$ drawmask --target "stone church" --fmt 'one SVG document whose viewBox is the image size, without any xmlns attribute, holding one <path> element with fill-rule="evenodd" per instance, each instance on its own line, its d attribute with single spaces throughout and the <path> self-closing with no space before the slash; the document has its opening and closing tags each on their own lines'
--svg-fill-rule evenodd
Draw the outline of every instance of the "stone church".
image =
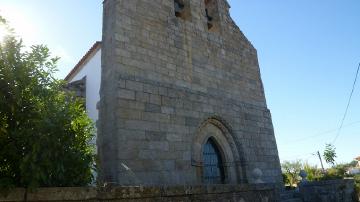
<svg viewBox="0 0 360 202">
<path fill-rule="evenodd" d="M 281 184 L 282 180 L 279 160 L 270 111 L 267 107 L 256 50 L 232 20 L 229 13 L 230 6 L 226 0 L 104 0 L 101 78 L 98 131 L 98 150 L 100 161 L 100 179 L 105 182 L 121 185 L 189 185 L 212 184 L 252 184 L 261 182 Z M 254 179 L 257 174 L 259 179 Z"/>
</svg>

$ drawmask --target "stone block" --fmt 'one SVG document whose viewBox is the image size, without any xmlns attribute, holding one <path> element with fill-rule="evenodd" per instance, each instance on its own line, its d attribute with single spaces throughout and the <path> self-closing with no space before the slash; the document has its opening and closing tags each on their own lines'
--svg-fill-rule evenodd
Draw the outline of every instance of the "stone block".
<svg viewBox="0 0 360 202">
<path fill-rule="evenodd" d="M 168 114 L 174 114 L 175 113 L 175 109 L 172 107 L 166 107 L 162 106 L 161 109 L 161 113 Z"/>
<path fill-rule="evenodd" d="M 135 92 L 131 90 L 123 89 L 119 89 L 118 94 L 118 98 L 133 100 L 135 100 Z"/>
<path fill-rule="evenodd" d="M 135 92 L 135 96 L 137 101 L 147 103 L 145 102 L 150 102 L 150 94 L 142 92 L 137 92 L 139 91 Z"/>
<path fill-rule="evenodd" d="M 125 122 L 125 126 L 127 129 L 136 130 L 143 130 L 148 131 L 146 130 L 155 131 L 159 131 L 159 123 L 155 122 L 146 121 L 134 120 L 126 120 Z"/>
<path fill-rule="evenodd" d="M 140 150 L 139 153 L 139 158 L 142 159 L 150 159 L 152 160 L 157 159 L 159 158 L 159 154 L 158 156 L 159 152 L 158 151 L 150 150 L 146 149 L 148 150 Z M 160 159 L 162 159 L 161 157 Z"/>
<path fill-rule="evenodd" d="M 138 91 L 143 91 L 143 83 L 129 80 L 126 80 L 126 88 L 131 90 Z"/>
<path fill-rule="evenodd" d="M 188 126 L 197 126 L 195 127 L 199 126 L 200 122 L 198 118 L 189 117 L 185 117 L 185 125 Z"/>
<path fill-rule="evenodd" d="M 144 92 L 157 95 L 159 94 L 159 87 L 147 84 L 144 84 Z"/>
<path fill-rule="evenodd" d="M 168 93 L 168 89 L 164 87 L 159 87 L 159 95 L 163 96 L 167 96 Z"/>
<path fill-rule="evenodd" d="M 161 96 L 152 94 L 150 94 L 150 98 L 149 102 L 153 104 L 160 105 L 161 105 Z"/>
<path fill-rule="evenodd" d="M 169 142 L 177 142 L 182 141 L 182 134 L 178 133 L 167 133 L 166 138 Z"/>
<path fill-rule="evenodd" d="M 133 109 L 125 108 L 119 108 L 117 111 L 118 117 L 122 118 L 122 119 L 139 120 L 141 119 L 142 115 L 141 111 Z"/>
<path fill-rule="evenodd" d="M 165 141 L 167 138 L 167 134 L 165 132 L 151 131 L 145 131 L 145 134 L 146 140 L 151 141 Z"/>
<path fill-rule="evenodd" d="M 119 130 L 118 128 L 118 132 L 119 136 L 121 136 L 126 140 L 145 140 L 146 138 L 146 132 L 142 130 L 132 130 L 124 129 L 120 128 Z"/>
<path fill-rule="evenodd" d="M 145 103 L 145 112 L 161 113 L 161 106 L 157 104 L 147 103 Z"/>
<path fill-rule="evenodd" d="M 169 143 L 166 141 L 150 141 L 146 144 L 148 144 L 148 148 L 151 150 L 164 151 L 169 151 Z"/>
<path fill-rule="evenodd" d="M 186 170 L 190 169 L 191 165 L 191 161 L 189 160 L 176 160 L 175 164 L 176 168 L 176 170 Z"/>
</svg>

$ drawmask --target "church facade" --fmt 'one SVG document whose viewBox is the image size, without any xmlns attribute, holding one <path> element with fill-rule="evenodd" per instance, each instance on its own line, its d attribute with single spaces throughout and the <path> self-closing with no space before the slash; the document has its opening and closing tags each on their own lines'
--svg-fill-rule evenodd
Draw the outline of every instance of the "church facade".
<svg viewBox="0 0 360 202">
<path fill-rule="evenodd" d="M 100 175 L 102 181 L 119 185 L 187 185 L 210 184 L 246 184 L 258 183 L 259 179 L 254 179 L 253 174 L 262 173 L 261 180 L 266 183 L 282 183 L 280 164 L 270 111 L 267 107 L 256 50 L 232 20 L 229 11 L 230 7 L 226 0 L 104 0 L 101 80 L 98 129 L 98 152 L 100 160 Z"/>
</svg>

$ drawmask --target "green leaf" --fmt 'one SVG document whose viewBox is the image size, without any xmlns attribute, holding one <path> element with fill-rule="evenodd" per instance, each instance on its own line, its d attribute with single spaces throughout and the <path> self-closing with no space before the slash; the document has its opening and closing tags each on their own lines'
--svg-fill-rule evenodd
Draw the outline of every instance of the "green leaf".
<svg viewBox="0 0 360 202">
<path fill-rule="evenodd" d="M 72 93 L 64 91 L 65 81 L 55 79 L 54 74 L 57 70 L 56 64 L 59 59 L 58 57 L 51 57 L 50 51 L 45 45 L 35 45 L 25 50 L 21 40 L 9 35 L 0 45 L 0 160 L 6 159 L 6 163 L 0 162 L 0 187 L 27 187 L 31 188 L 51 186 L 81 186 L 89 184 L 92 179 L 91 170 L 94 163 L 94 150 L 93 145 L 88 144 L 94 134 L 93 124 L 84 109 L 82 100 L 78 99 Z M 0 16 L 0 23 L 6 23 L 5 19 Z"/>
<path fill-rule="evenodd" d="M 333 166 L 335 165 L 335 158 L 337 157 L 336 153 L 336 149 L 334 145 L 330 144 L 326 144 L 325 150 L 323 155 L 325 159 L 325 161 Z"/>
</svg>

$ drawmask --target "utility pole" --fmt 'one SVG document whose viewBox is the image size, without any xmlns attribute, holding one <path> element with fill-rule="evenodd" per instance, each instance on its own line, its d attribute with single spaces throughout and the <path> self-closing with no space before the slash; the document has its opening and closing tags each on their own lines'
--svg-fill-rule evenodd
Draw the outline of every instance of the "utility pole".
<svg viewBox="0 0 360 202">
<path fill-rule="evenodd" d="M 319 151 L 317 151 L 318 156 L 320 160 L 323 172 L 324 174 L 325 172 L 325 171 L 322 160 L 321 156 Z"/>
</svg>

